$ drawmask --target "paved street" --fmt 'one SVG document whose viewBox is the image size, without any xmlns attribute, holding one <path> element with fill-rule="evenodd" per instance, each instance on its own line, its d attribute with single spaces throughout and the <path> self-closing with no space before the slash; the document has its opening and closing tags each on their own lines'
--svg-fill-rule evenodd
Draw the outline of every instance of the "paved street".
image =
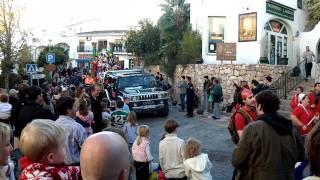
<svg viewBox="0 0 320 180">
<path fill-rule="evenodd" d="M 234 147 L 227 129 L 228 117 L 224 117 L 217 121 L 210 118 L 204 115 L 200 116 L 195 114 L 195 118 L 184 118 L 185 112 L 178 112 L 178 106 L 170 107 L 170 115 L 166 118 L 160 118 L 151 116 L 140 118 L 138 121 L 139 124 L 145 124 L 149 125 L 150 129 L 151 139 L 151 148 L 152 154 L 158 163 L 158 145 L 161 137 L 164 132 L 163 125 L 166 119 L 171 118 L 177 120 L 181 126 L 178 130 L 178 136 L 186 140 L 189 137 L 194 137 L 202 141 L 202 148 L 203 152 L 209 154 L 209 157 L 213 165 L 211 172 L 214 180 L 220 180 L 231 179 L 233 170 L 230 160 L 233 147 Z"/>
</svg>

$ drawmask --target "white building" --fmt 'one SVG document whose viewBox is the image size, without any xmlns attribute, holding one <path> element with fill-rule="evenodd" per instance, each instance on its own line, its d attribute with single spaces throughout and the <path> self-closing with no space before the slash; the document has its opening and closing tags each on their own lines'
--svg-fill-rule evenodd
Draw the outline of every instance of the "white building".
<svg viewBox="0 0 320 180">
<path fill-rule="evenodd" d="M 305 24 L 306 14 L 303 8 L 302 0 L 213 0 L 191 0 L 191 22 L 194 29 L 202 33 L 202 57 L 205 63 L 221 63 L 216 54 L 216 43 L 236 43 L 236 60 L 232 63 L 241 64 L 254 64 L 259 63 L 259 59 L 263 57 L 267 58 L 269 64 L 277 65 L 282 64 L 288 59 L 288 65 L 294 66 L 301 57 L 299 44 L 300 40 L 299 36 L 305 29 Z M 230 61 L 224 61 L 224 63 L 230 63 Z"/>
<path fill-rule="evenodd" d="M 95 47 L 96 51 L 99 55 L 102 51 L 112 51 L 114 56 L 118 57 L 121 63 L 122 62 L 124 66 L 124 68 L 129 68 L 129 61 L 132 57 L 131 58 L 131 53 L 127 53 L 126 50 L 125 45 L 125 41 L 126 35 L 128 31 L 126 30 L 106 30 L 104 31 L 95 31 L 78 33 L 76 38 L 77 44 L 76 51 L 77 49 L 77 59 L 76 57 L 74 64 L 75 62 L 78 66 L 78 63 L 89 62 L 92 60 L 93 54 L 93 47 Z M 72 65 L 75 66 L 75 64 Z"/>
</svg>

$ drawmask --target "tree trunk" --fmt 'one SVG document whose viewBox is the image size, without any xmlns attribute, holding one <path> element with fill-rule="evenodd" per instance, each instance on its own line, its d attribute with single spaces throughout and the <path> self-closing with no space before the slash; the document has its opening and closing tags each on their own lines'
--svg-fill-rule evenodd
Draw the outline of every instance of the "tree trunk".
<svg viewBox="0 0 320 180">
<path fill-rule="evenodd" d="M 10 73 L 6 72 L 4 78 L 5 76 L 5 88 L 8 92 L 9 90 L 9 83 L 10 77 Z"/>
</svg>

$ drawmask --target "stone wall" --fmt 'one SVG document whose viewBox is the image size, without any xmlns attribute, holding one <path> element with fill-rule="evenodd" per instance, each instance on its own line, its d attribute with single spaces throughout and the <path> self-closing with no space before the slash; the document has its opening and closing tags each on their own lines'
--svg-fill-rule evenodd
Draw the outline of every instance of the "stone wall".
<svg viewBox="0 0 320 180">
<path fill-rule="evenodd" d="M 235 88 L 233 85 L 233 81 L 238 83 L 242 80 L 246 81 L 251 82 L 252 79 L 256 79 L 257 81 L 262 82 L 265 76 L 269 75 L 275 80 L 280 77 L 283 71 L 289 67 L 285 66 L 278 66 L 263 64 L 250 65 L 246 65 L 236 64 L 237 65 L 229 64 L 225 64 L 221 65 L 217 64 L 191 64 L 183 69 L 182 66 L 178 66 L 175 73 L 175 84 L 181 80 L 179 78 L 183 75 L 192 77 L 192 81 L 199 94 L 202 94 L 202 89 L 204 81 L 204 76 L 208 74 L 209 78 L 216 77 L 220 79 L 223 90 L 224 98 L 224 103 L 231 103 L 233 100 L 233 96 Z M 151 70 L 152 73 L 160 72 L 159 66 L 152 66 L 144 68 L 147 71 Z M 175 92 L 179 93 L 178 89 L 175 85 Z"/>
<path fill-rule="evenodd" d="M 315 66 L 312 67 L 315 68 L 315 82 L 320 82 L 320 64 L 318 63 L 316 63 Z"/>
</svg>

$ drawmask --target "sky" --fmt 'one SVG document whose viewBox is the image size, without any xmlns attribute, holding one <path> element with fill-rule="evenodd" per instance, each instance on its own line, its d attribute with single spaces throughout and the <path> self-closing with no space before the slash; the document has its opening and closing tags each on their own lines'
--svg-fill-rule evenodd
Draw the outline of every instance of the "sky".
<svg viewBox="0 0 320 180">
<path fill-rule="evenodd" d="M 162 13 L 159 5 L 165 1 L 163 0 L 91 0 L 87 1 L 81 0 L 16 0 L 15 2 L 23 9 L 21 19 L 21 26 L 22 28 L 31 30 L 36 37 L 55 35 L 59 35 L 63 31 L 68 31 L 68 26 L 84 21 L 88 21 L 75 27 L 80 28 L 82 32 L 93 30 L 105 30 L 128 29 L 133 26 L 137 25 L 138 21 L 143 18 L 148 18 L 155 22 L 156 22 Z"/>
</svg>

